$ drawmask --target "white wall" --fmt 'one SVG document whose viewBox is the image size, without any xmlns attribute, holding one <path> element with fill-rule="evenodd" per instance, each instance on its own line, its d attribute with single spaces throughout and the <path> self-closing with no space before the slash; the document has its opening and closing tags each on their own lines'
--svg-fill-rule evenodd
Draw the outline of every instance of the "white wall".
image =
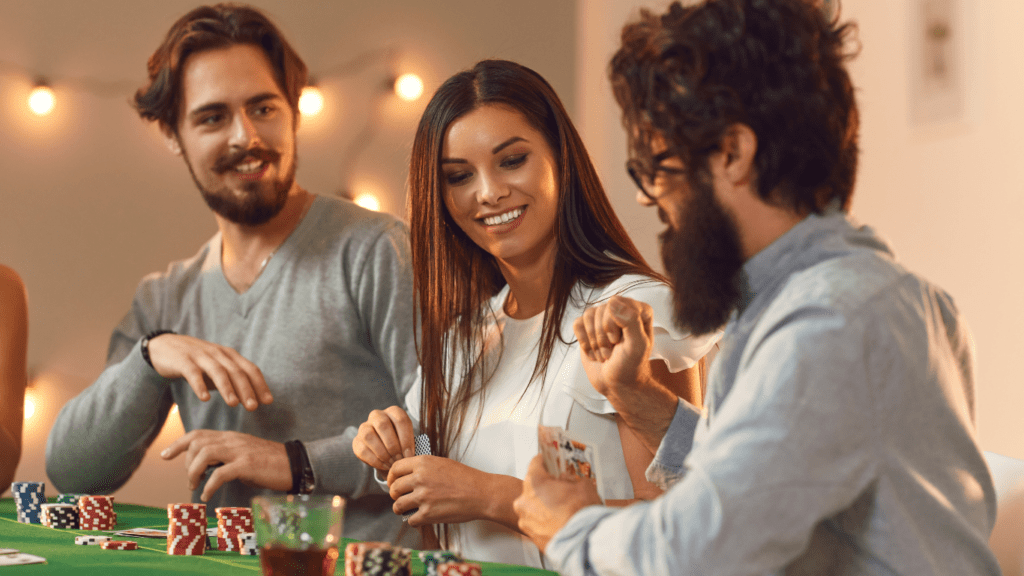
<svg viewBox="0 0 1024 576">
<path fill-rule="evenodd" d="M 96 378 L 103 367 L 109 333 L 127 310 L 136 285 L 143 274 L 165 269 L 169 261 L 191 256 L 216 228 L 180 159 L 168 153 L 154 129 L 140 121 L 126 102 L 145 77 L 145 62 L 175 19 L 200 3 L 194 0 L 44 0 L 0 2 L 0 261 L 17 269 L 27 284 L 30 302 L 29 365 L 37 379 L 30 393 L 40 399 L 36 415 L 26 422 L 24 455 L 16 476 L 17 481 L 46 480 L 43 453 L 46 436 L 59 407 Z M 406 174 L 413 131 L 426 100 L 443 79 L 483 58 L 498 57 L 520 61 L 545 75 L 572 108 L 574 98 L 575 3 L 571 0 L 520 0 L 512 4 L 470 0 L 254 0 L 276 21 L 322 83 L 329 110 L 321 117 L 300 127 L 298 183 L 315 193 L 334 194 L 347 187 L 371 186 L 381 195 L 385 210 L 404 216 Z M 172 419 L 137 474 L 116 496 L 122 501 L 160 505 L 188 497 L 182 462 L 164 463 L 154 455 L 181 433 L 180 421 Z M 417 72 L 426 80 L 426 96 L 413 105 L 401 105 L 391 96 L 374 109 L 374 92 L 392 71 L 382 60 L 371 61 L 363 70 L 344 79 L 323 74 L 367 50 L 395 45 L 394 72 Z M 57 111 L 43 119 L 26 114 L 25 99 L 34 74 L 48 75 L 58 96 Z M 379 128 L 370 140 L 356 136 L 376 112 Z M 347 155 L 356 141 L 367 144 L 348 171 Z M 105 88 L 102 94 L 84 88 Z"/>
<path fill-rule="evenodd" d="M 1024 52 L 1017 24 L 1024 20 L 1024 3 L 1017 0 L 957 0 L 962 28 L 953 30 L 961 44 L 966 81 L 967 108 L 964 120 L 923 127 L 911 121 L 911 83 L 915 0 L 844 0 L 842 17 L 858 21 L 862 50 L 851 66 L 862 118 L 860 171 L 852 211 L 856 218 L 877 228 L 890 240 L 903 263 L 951 292 L 973 329 L 977 354 L 978 414 L 980 441 L 984 449 L 1024 459 L 1024 421 L 1019 414 L 1024 403 L 1024 386 L 1014 364 L 1024 340 L 1018 331 L 1024 324 L 1024 300 L 1016 292 L 1024 282 L 1019 252 L 1024 245 L 1024 229 L 1019 222 L 1024 210 L 1024 171 L 1019 168 L 1024 149 L 1019 137 L 1024 131 L 1024 75 L 1020 62 Z M 607 80 L 607 62 L 618 45 L 622 23 L 635 17 L 637 6 L 649 6 L 661 13 L 667 3 L 626 0 L 581 0 L 578 63 L 580 128 L 622 219 L 651 262 L 659 260 L 652 230 L 661 230 L 655 214 L 633 202 L 633 187 L 624 172 L 625 139 Z"/>
</svg>

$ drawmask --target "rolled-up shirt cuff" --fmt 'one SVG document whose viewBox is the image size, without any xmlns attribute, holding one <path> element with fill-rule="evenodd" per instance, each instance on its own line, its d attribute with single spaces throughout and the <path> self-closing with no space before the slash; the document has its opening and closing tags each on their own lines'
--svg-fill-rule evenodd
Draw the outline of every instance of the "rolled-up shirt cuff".
<svg viewBox="0 0 1024 576">
<path fill-rule="evenodd" d="M 545 557 L 554 564 L 553 568 L 562 576 L 584 576 L 595 574 L 591 567 L 589 556 L 589 543 L 588 538 L 591 533 L 605 517 L 615 514 L 618 509 L 601 506 L 590 506 L 579 511 L 561 528 L 549 542 L 545 549 Z"/>
<path fill-rule="evenodd" d="M 684 400 L 680 399 L 673 419 L 654 457 L 645 474 L 647 479 L 662 489 L 667 490 L 682 478 L 685 472 L 684 462 L 692 447 L 693 440 L 697 425 L 701 417 L 701 411 L 691 404 Z"/>
</svg>

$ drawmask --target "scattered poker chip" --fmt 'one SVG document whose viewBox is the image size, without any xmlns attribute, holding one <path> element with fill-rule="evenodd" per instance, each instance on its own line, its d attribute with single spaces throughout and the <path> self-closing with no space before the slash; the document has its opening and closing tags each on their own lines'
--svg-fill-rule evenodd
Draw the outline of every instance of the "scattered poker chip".
<svg viewBox="0 0 1024 576">
<path fill-rule="evenodd" d="M 134 550 L 138 549 L 138 544 L 133 541 L 121 541 L 112 540 L 101 543 L 101 548 L 105 550 Z"/>
<path fill-rule="evenodd" d="M 75 545 L 97 545 L 111 540 L 111 538 L 107 536 L 77 536 L 75 539 Z"/>
<path fill-rule="evenodd" d="M 450 563 L 442 563 L 437 565 L 437 572 L 438 576 L 482 576 L 482 568 L 480 564 L 465 562 L 452 562 Z"/>
</svg>

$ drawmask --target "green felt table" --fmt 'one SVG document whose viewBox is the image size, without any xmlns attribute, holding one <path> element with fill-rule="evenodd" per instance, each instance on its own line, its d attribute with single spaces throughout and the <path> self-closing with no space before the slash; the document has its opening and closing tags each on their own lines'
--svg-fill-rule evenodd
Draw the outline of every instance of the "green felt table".
<svg viewBox="0 0 1024 576">
<path fill-rule="evenodd" d="M 14 548 L 21 552 L 46 558 L 46 564 L 23 565 L 1 569 L 4 574 L 64 574 L 80 576 L 92 575 L 143 574 L 184 574 L 251 575 L 260 573 L 258 556 L 243 556 L 234 552 L 208 551 L 202 556 L 171 556 L 167 554 L 165 540 L 114 536 L 114 539 L 133 540 L 139 543 L 139 549 L 132 551 L 103 550 L 98 546 L 81 546 L 74 543 L 76 535 L 105 533 L 96 531 L 51 529 L 40 525 L 18 523 L 14 501 L 10 498 L 0 499 L 0 548 Z M 166 509 L 114 502 L 118 522 L 116 530 L 146 527 L 166 529 L 168 522 Z M 484 576 L 536 576 L 555 573 L 525 567 L 481 562 Z M 424 567 L 413 554 L 412 570 L 414 575 L 424 575 Z M 343 564 L 340 559 L 335 573 L 340 576 L 344 573 Z M 216 518 L 210 518 L 210 526 L 216 526 Z"/>
</svg>

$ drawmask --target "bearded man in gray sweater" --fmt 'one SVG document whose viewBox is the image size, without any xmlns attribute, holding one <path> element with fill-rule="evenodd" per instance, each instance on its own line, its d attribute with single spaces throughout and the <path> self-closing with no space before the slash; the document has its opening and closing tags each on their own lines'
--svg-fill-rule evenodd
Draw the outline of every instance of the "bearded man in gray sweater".
<svg viewBox="0 0 1024 576">
<path fill-rule="evenodd" d="M 345 527 L 347 537 L 372 540 L 391 539 L 401 523 L 391 511 L 391 499 L 377 490 L 369 469 L 353 455 L 350 441 L 368 412 L 400 402 L 414 378 L 417 364 L 412 328 L 413 304 L 407 229 L 398 219 L 362 209 L 346 201 L 311 194 L 295 183 L 297 100 L 307 78 L 306 67 L 274 25 L 259 11 L 239 4 L 197 8 L 178 20 L 148 62 L 149 83 L 134 96 L 140 117 L 157 122 L 171 150 L 182 157 L 215 218 L 220 231 L 189 260 L 172 263 L 165 273 L 147 276 L 138 287 L 131 309 L 112 334 L 106 368 L 96 382 L 64 406 L 51 432 L 47 449 L 47 473 L 60 490 L 107 494 L 121 487 L 136 469 L 176 403 L 186 432 L 160 455 L 168 459 L 183 457 L 193 498 L 218 506 L 248 506 L 253 495 L 270 492 L 339 494 L 348 498 Z"/>
</svg>

